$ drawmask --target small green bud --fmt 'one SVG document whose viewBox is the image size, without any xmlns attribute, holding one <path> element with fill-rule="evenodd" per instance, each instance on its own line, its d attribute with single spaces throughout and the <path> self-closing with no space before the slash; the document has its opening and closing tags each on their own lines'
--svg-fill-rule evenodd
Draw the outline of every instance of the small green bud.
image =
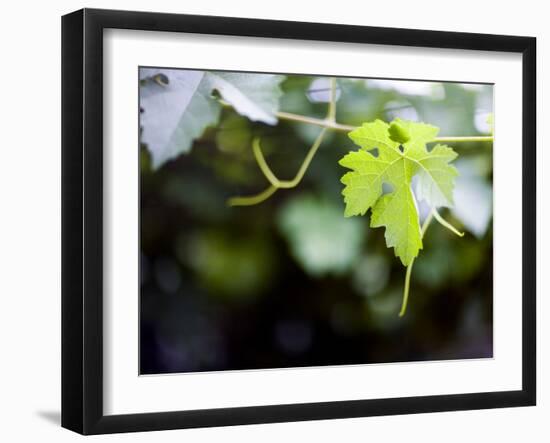
<svg viewBox="0 0 550 443">
<path fill-rule="evenodd" d="M 410 135 L 407 129 L 397 122 L 392 122 L 388 130 L 389 135 L 390 139 L 398 143 L 403 144 L 410 140 Z"/>
</svg>

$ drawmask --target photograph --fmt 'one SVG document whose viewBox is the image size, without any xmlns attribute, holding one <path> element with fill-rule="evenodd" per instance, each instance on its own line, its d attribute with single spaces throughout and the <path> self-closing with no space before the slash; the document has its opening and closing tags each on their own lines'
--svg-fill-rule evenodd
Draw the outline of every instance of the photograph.
<svg viewBox="0 0 550 443">
<path fill-rule="evenodd" d="M 135 153 L 139 163 L 139 367 L 140 375 L 217 371 L 250 370 L 493 358 L 493 113 L 494 85 L 483 83 L 309 75 L 201 70 L 178 67 L 139 66 L 137 86 L 139 94 L 139 146 Z"/>
</svg>

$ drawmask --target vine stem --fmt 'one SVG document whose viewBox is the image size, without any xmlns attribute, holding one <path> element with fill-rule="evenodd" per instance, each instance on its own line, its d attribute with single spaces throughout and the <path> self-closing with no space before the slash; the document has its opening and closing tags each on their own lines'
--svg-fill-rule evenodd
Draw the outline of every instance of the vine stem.
<svg viewBox="0 0 550 443">
<path fill-rule="evenodd" d="M 494 142 L 494 136 L 458 136 L 456 137 L 437 137 L 433 139 L 433 142 L 447 143 L 451 143 L 484 142 Z"/>
<path fill-rule="evenodd" d="M 453 226 L 448 222 L 441 217 L 436 208 L 432 208 L 431 212 L 429 214 L 426 218 L 421 228 L 421 239 L 423 239 L 424 235 L 431 222 L 434 218 L 443 226 L 458 236 L 463 238 L 464 233 L 459 231 Z M 404 286 L 402 306 L 398 316 L 403 317 L 406 312 L 410 288 L 410 281 L 412 273 L 413 263 L 414 265 L 415 258 L 413 258 L 411 262 L 407 267 Z"/>
<path fill-rule="evenodd" d="M 275 114 L 278 119 L 313 125 L 325 128 L 331 130 L 349 132 L 359 127 L 355 126 L 342 124 L 335 121 L 336 87 L 335 88 L 336 79 L 331 78 L 331 100 L 329 106 L 329 111 L 330 111 L 325 119 L 321 119 L 288 112 L 278 111 Z M 460 143 L 483 142 L 494 142 L 494 136 L 445 136 L 441 137 L 436 137 L 430 142 L 449 143 Z M 221 104 L 227 107 L 231 107 L 230 103 L 220 100 Z M 332 82 L 334 82 L 334 90 L 333 87 Z M 333 107 L 330 106 L 334 103 Z"/>
<path fill-rule="evenodd" d="M 336 78 L 332 77 L 330 79 L 330 94 L 328 110 L 326 120 L 331 123 L 335 123 L 336 119 L 336 103 L 337 89 L 337 85 Z"/>
<path fill-rule="evenodd" d="M 240 196 L 229 198 L 227 202 L 228 206 L 248 206 L 255 205 L 261 203 L 266 200 L 274 194 L 277 190 L 277 188 L 271 185 L 263 191 L 257 194 L 252 196 L 240 197 Z"/>
<path fill-rule="evenodd" d="M 403 297 L 401 309 L 399 313 L 399 317 L 403 317 L 406 312 L 408 302 L 410 285 L 410 281 L 415 258 L 413 258 L 407 267 L 406 272 L 403 294 Z M 436 212 L 433 208 L 426 218 L 421 228 L 421 239 L 423 239 L 426 231 L 434 217 Z"/>
<path fill-rule="evenodd" d="M 262 202 L 269 198 L 279 189 L 287 189 L 295 187 L 300 183 L 323 140 L 328 129 L 325 125 L 310 148 L 299 169 L 295 176 L 292 180 L 281 180 L 277 178 L 267 163 L 261 149 L 259 138 L 255 138 L 253 142 L 253 153 L 260 169 L 270 184 L 270 186 L 260 193 L 250 196 L 239 196 L 228 199 L 227 204 L 230 206 L 251 206 Z M 337 84 L 335 78 L 330 78 L 330 98 L 328 106 L 327 117 L 323 121 L 329 124 L 335 124 L 336 110 L 336 92 Z"/>
<path fill-rule="evenodd" d="M 349 132 L 357 128 L 355 126 L 347 125 L 334 122 L 327 119 L 322 119 L 290 113 L 280 111 L 275 114 L 279 119 L 314 125 L 322 127 L 333 130 Z"/>
<path fill-rule="evenodd" d="M 253 143 L 253 149 L 255 157 L 260 168 L 269 182 L 276 188 L 282 188 L 289 189 L 297 186 L 304 176 L 307 169 L 323 140 L 327 129 L 323 128 L 313 144 L 310 148 L 299 169 L 295 176 L 292 180 L 279 180 L 272 171 L 268 165 L 261 151 L 259 138 L 256 138 Z"/>
<path fill-rule="evenodd" d="M 442 218 L 438 211 L 434 208 L 432 211 L 435 218 L 440 224 L 455 234 L 460 237 L 464 237 L 464 233 L 458 230 L 448 222 Z"/>
<path fill-rule="evenodd" d="M 321 119 L 284 112 L 277 112 L 276 115 L 279 119 L 314 125 L 326 128 L 332 130 L 348 132 L 358 128 L 355 126 L 342 124 L 326 119 Z M 486 142 L 494 142 L 494 136 L 445 136 L 443 137 L 436 137 L 431 142 L 448 143 Z"/>
<path fill-rule="evenodd" d="M 267 199 L 279 189 L 289 189 L 297 186 L 302 179 L 314 156 L 321 144 L 328 129 L 324 128 L 323 129 L 309 150 L 295 177 L 291 180 L 281 180 L 277 178 L 268 165 L 261 151 L 260 142 L 258 138 L 254 139 L 253 144 L 253 149 L 256 160 L 262 172 L 270 183 L 270 186 L 260 193 L 250 196 L 241 196 L 228 199 L 227 204 L 230 206 L 249 206 L 261 203 Z"/>
</svg>

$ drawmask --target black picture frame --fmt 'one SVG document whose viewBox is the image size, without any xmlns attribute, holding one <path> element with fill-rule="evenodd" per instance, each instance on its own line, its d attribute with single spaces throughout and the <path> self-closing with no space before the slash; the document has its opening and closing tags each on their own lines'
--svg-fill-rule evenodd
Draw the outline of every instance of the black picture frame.
<svg viewBox="0 0 550 443">
<path fill-rule="evenodd" d="M 535 405 L 536 401 L 536 38 L 525 37 L 295 22 L 140 12 L 83 9 L 64 16 L 62 20 L 62 426 L 82 434 L 94 434 L 293 421 L 524 406 Z M 522 164 L 523 202 L 522 213 L 523 229 L 522 274 L 522 390 L 427 396 L 229 408 L 120 415 L 104 415 L 103 410 L 103 163 L 103 88 L 103 30 L 108 28 L 293 39 L 507 52 L 522 54 L 523 76 Z"/>
</svg>

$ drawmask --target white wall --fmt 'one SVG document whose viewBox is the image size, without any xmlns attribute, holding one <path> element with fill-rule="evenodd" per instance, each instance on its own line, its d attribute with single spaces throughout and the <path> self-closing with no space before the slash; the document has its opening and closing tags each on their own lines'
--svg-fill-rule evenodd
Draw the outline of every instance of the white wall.
<svg viewBox="0 0 550 443">
<path fill-rule="evenodd" d="M 543 85 L 543 77 L 550 78 L 550 33 L 543 1 L 526 0 L 509 4 L 466 0 L 448 2 L 421 0 L 394 0 L 390 3 L 343 0 L 336 2 L 281 0 L 275 2 L 235 0 L 205 0 L 189 2 L 129 0 L 73 2 L 53 0 L 49 2 L 4 2 L 2 12 L 0 50 L 2 92 L 0 96 L 0 203 L 0 295 L 4 303 L 0 313 L 0 438 L 5 442 L 36 441 L 69 442 L 84 438 L 59 427 L 57 423 L 60 404 L 60 15 L 85 6 L 92 7 L 251 17 L 474 32 L 530 35 L 538 37 L 538 66 L 539 152 L 542 152 L 543 123 L 550 120 L 550 111 L 542 112 L 542 104 L 550 105 L 549 89 Z M 305 440 L 445 442 L 482 441 L 549 441 L 550 385 L 544 375 L 550 371 L 550 327 L 545 315 L 539 315 L 539 406 L 531 408 L 387 417 L 135 434 L 97 437 L 94 441 L 122 441 L 153 442 L 176 441 L 272 442 Z M 547 273 L 539 282 L 539 313 L 545 312 L 550 305 L 545 297 L 550 291 L 548 252 L 540 252 L 550 247 L 548 234 L 539 229 L 539 273 Z M 539 197 L 539 226 L 549 222 L 550 201 Z M 539 193 L 548 196 L 549 179 L 541 180 L 544 157 L 539 159 Z M 510 202 L 510 211 L 521 210 Z"/>
</svg>

